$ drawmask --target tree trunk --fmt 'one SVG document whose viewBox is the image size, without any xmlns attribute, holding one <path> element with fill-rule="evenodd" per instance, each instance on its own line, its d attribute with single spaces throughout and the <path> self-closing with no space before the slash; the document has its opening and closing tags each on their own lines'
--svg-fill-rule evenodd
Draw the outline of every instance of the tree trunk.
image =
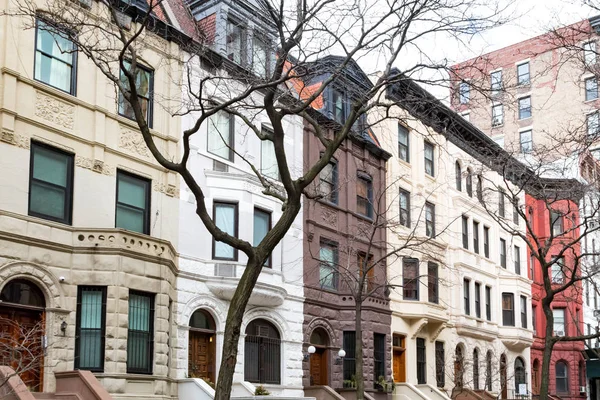
<svg viewBox="0 0 600 400">
<path fill-rule="evenodd" d="M 546 324 L 543 355 L 542 360 L 541 378 L 539 396 L 539 400 L 548 400 L 549 386 L 550 366 L 552 353 L 554 344 L 553 335 L 553 315 L 550 306 L 550 302 L 546 305 L 544 300 L 542 303 L 543 311 L 546 317 Z"/>
<path fill-rule="evenodd" d="M 365 388 L 363 367 L 364 363 L 363 356 L 362 327 L 362 299 L 360 294 L 356 296 L 355 311 L 355 370 L 356 392 L 356 400 L 364 400 L 364 392 Z"/>
</svg>

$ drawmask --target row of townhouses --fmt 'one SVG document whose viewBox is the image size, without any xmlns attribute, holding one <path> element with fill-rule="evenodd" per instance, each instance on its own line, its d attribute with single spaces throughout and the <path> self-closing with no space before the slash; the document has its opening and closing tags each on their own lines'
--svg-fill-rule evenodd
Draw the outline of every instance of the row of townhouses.
<svg viewBox="0 0 600 400">
<path fill-rule="evenodd" d="M 380 119 L 376 108 L 368 116 L 369 128 L 348 137 L 313 184 L 319 199 L 305 199 L 294 224 L 264 265 L 245 312 L 234 380 L 233 397 L 253 396 L 258 384 L 279 397 L 350 398 L 355 382 L 356 295 L 340 265 L 356 274 L 367 259 L 382 260 L 369 272 L 368 287 L 381 287 L 363 302 L 361 318 L 366 389 L 373 398 L 388 398 L 388 386 L 399 399 L 498 398 L 529 398 L 539 386 L 543 315 L 539 303 L 540 277 L 525 241 L 504 228 L 525 232 L 525 222 L 516 211 L 522 204 L 533 211 L 542 238 L 550 227 L 549 220 L 571 223 L 564 215 L 551 216 L 529 193 L 508 199 L 512 183 L 488 166 L 490 157 L 513 159 L 499 144 L 497 132 L 525 132 L 523 126 L 478 123 L 467 87 L 462 86 L 453 111 L 407 78 L 384 91 L 394 118 Z M 36 398 L 80 391 L 81 398 L 91 398 L 95 379 L 112 399 L 211 399 L 219 370 L 228 306 L 247 262 L 245 254 L 212 238 L 196 214 L 196 198 L 179 176 L 159 166 L 144 142 L 129 105 L 91 60 L 76 51 L 47 19 L 1 15 L 0 22 L 0 328 L 5 341 L 31 329 L 36 345 L 23 360 L 5 356 L 0 363 L 11 367 L 27 365 L 18 375 Z M 261 66 L 246 50 L 274 40 L 259 1 L 167 0 L 154 10 L 156 33 L 147 32 L 138 79 L 149 125 L 161 151 L 176 159 L 182 154 L 181 133 L 195 123 L 197 114 L 174 117 L 156 99 L 186 96 L 179 82 L 192 75 L 197 79 L 241 67 L 259 76 L 268 74 L 276 55 L 265 52 Z M 197 178 L 218 228 L 257 245 L 282 214 L 281 203 L 265 193 L 248 161 L 265 176 L 278 180 L 274 149 L 251 133 L 239 117 L 222 111 L 210 117 L 192 138 L 189 168 Z M 311 103 L 323 126 L 345 122 L 356 93 L 372 89 L 373 83 L 356 63 L 349 63 L 347 72 Z M 552 391 L 570 399 L 586 397 L 584 345 L 580 342 L 558 345 L 551 373 Z M 297 114 L 285 119 L 285 148 L 291 173 L 297 176 L 320 157 L 323 147 L 307 121 Z M 595 286 L 585 283 L 585 296 L 579 293 L 556 309 L 555 330 L 573 334 L 597 329 L 591 310 L 597 308 Z M 209 40 L 205 59 L 219 62 L 188 62 L 186 42 Z M 147 11 L 147 4 L 126 6 L 122 18 L 134 20 Z M 331 56 L 314 61 L 314 67 L 340 65 L 345 59 Z M 252 117 L 261 129 L 270 130 L 268 117 L 260 113 Z M 318 85 L 329 77 L 326 68 L 303 86 Z M 100 13 L 101 3 L 69 5 Z M 529 125 L 529 146 L 537 141 L 537 131 Z M 426 100 L 424 108 L 406 101 L 408 97 Z M 384 226 L 373 223 L 378 215 L 390 222 Z M 10 0 L 0 0 L 3 11 L 12 8 Z M 531 97 L 536 81 L 531 73 Z"/>
</svg>

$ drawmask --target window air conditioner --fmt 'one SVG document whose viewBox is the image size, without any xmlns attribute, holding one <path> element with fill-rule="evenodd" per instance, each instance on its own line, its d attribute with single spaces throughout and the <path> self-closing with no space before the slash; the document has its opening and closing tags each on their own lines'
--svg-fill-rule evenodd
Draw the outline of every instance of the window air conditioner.
<svg viewBox="0 0 600 400">
<path fill-rule="evenodd" d="M 557 336 L 565 336 L 564 331 L 565 330 L 556 330 L 558 331 L 554 331 L 554 335 Z"/>
<path fill-rule="evenodd" d="M 586 393 L 586 386 L 580 386 L 579 390 L 580 394 L 585 393 Z"/>
</svg>

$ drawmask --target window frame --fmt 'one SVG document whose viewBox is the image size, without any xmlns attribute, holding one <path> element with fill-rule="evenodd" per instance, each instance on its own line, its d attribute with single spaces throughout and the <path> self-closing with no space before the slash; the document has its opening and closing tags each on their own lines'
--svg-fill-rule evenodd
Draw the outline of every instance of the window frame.
<svg viewBox="0 0 600 400">
<path fill-rule="evenodd" d="M 518 120 L 524 120 L 532 117 L 532 111 L 531 96 L 523 96 L 525 97 L 518 98 Z M 528 100 L 529 104 L 528 106 L 522 104 Z"/>
<path fill-rule="evenodd" d="M 558 360 L 555 365 L 555 385 L 557 394 L 568 394 L 570 385 L 569 384 L 570 377 L 569 372 L 569 366 L 567 362 L 562 360 Z M 559 377 L 558 373 L 558 369 L 559 365 L 564 366 L 564 376 Z M 562 386 L 559 390 L 559 379 L 564 380 L 564 392 Z"/>
<path fill-rule="evenodd" d="M 455 187 L 457 191 L 461 192 L 462 190 L 462 169 L 460 164 L 458 160 L 455 163 Z"/>
<path fill-rule="evenodd" d="M 436 232 L 435 225 L 436 221 L 435 208 L 435 204 L 426 201 L 425 206 L 425 233 L 427 237 L 434 238 L 436 237 Z M 429 225 L 431 225 L 430 234 L 427 233 L 427 228 L 428 230 Z M 431 220 L 428 220 L 428 212 L 430 212 L 431 216 Z"/>
<path fill-rule="evenodd" d="M 428 267 L 428 302 L 436 304 L 439 304 L 439 269 L 438 264 L 430 261 L 427 265 Z"/>
<path fill-rule="evenodd" d="M 480 225 L 478 221 L 473 220 L 472 224 L 473 236 L 473 250 L 476 254 L 480 254 L 479 241 L 479 225 Z"/>
<path fill-rule="evenodd" d="M 554 210 L 550 210 L 550 226 L 553 237 L 564 235 L 565 231 L 564 226 L 564 215 L 559 212 Z"/>
<path fill-rule="evenodd" d="M 418 259 L 404 257 L 402 261 L 403 300 L 419 301 L 420 297 L 420 281 L 419 277 L 420 273 L 420 264 Z M 416 273 L 415 277 L 411 277 L 407 278 L 408 267 L 414 267 Z M 414 284 L 414 288 L 408 286 Z M 410 293 L 408 292 L 410 289 Z"/>
<path fill-rule="evenodd" d="M 148 106 L 145 117 L 149 128 L 152 129 L 153 127 L 153 110 L 154 88 L 154 69 L 141 64 L 137 63 L 137 68 L 149 74 L 149 80 L 148 85 L 149 85 L 147 98 L 138 94 L 138 97 L 141 97 L 147 100 Z M 133 121 L 135 121 L 135 116 L 131 117 L 122 113 L 120 109 L 121 107 L 121 101 L 126 102 L 127 101 L 119 89 L 117 96 L 117 113 L 118 115 Z M 119 66 L 119 79 L 121 79 L 122 70 Z M 129 60 L 125 60 L 125 62 L 130 62 Z"/>
<path fill-rule="evenodd" d="M 491 94 L 494 95 L 500 93 L 503 89 L 503 75 L 502 70 L 498 70 L 490 72 L 490 86 Z M 495 78 L 495 77 L 499 77 L 500 78 Z"/>
<path fill-rule="evenodd" d="M 520 247 L 514 244 L 513 249 L 513 260 L 514 264 L 515 272 L 517 275 L 521 275 L 521 254 Z"/>
<path fill-rule="evenodd" d="M 584 60 L 584 64 L 587 66 L 591 66 L 597 63 L 596 45 L 596 41 L 589 41 L 585 43 L 583 43 L 582 47 Z"/>
<path fill-rule="evenodd" d="M 345 91 L 341 90 L 342 89 L 332 87 L 330 88 L 331 104 L 331 111 L 332 119 L 336 122 L 342 125 L 345 124 L 347 117 L 348 112 L 347 97 Z M 343 115 L 341 116 L 342 120 L 338 120 L 338 112 L 337 108 L 336 103 L 337 98 L 341 98 L 342 102 L 341 103 L 342 107 L 341 112 Z"/>
<path fill-rule="evenodd" d="M 229 201 L 213 200 L 212 215 L 213 221 L 215 221 L 216 215 L 216 210 L 218 205 L 234 206 L 234 214 L 235 218 L 234 223 L 234 237 L 239 238 L 239 205 L 237 202 Z M 232 246 L 233 252 L 233 257 L 230 258 L 226 257 L 217 257 L 215 252 L 216 250 L 216 240 L 213 235 L 212 240 L 212 260 L 233 261 L 238 261 L 238 249 Z"/>
<path fill-rule="evenodd" d="M 410 131 L 407 127 L 400 123 L 398 123 L 398 158 L 410 164 Z M 403 133 L 406 132 L 406 143 L 401 143 L 401 137 L 402 137 L 401 133 Z M 402 149 L 404 149 L 406 153 L 406 157 L 402 157 Z"/>
<path fill-rule="evenodd" d="M 339 244 L 336 242 L 325 238 L 321 238 L 319 244 L 319 260 L 318 258 L 319 266 L 319 287 L 323 290 L 327 290 L 337 292 L 339 289 L 339 272 L 337 267 L 339 260 Z M 331 283 L 332 281 L 332 286 L 327 286 L 323 285 L 323 281 L 320 276 L 321 269 L 325 263 L 330 270 L 332 275 Z M 320 254 L 321 250 L 324 246 L 330 248 L 331 248 L 333 256 L 333 265 L 329 264 L 329 262 L 322 260 Z"/>
<path fill-rule="evenodd" d="M 143 227 L 143 232 L 136 232 L 150 236 L 151 205 L 151 180 L 129 172 L 124 170 L 118 169 L 117 172 L 116 187 L 115 210 L 115 228 L 122 229 L 127 229 L 125 228 L 121 228 L 117 226 L 117 217 L 119 202 L 119 177 L 123 175 L 133 179 L 138 180 L 145 184 L 145 205 Z M 130 205 L 122 203 L 127 207 L 134 207 Z"/>
<path fill-rule="evenodd" d="M 485 287 L 485 300 L 486 314 L 486 318 L 487 322 L 492 320 L 491 301 L 491 286 L 487 285 Z"/>
<path fill-rule="evenodd" d="M 533 130 L 532 129 L 528 129 L 519 132 L 519 146 L 520 152 L 524 154 L 528 154 L 532 152 L 533 150 L 533 139 L 532 134 Z M 528 133 L 529 137 L 529 140 L 524 140 L 524 139 Z"/>
<path fill-rule="evenodd" d="M 401 188 L 399 190 L 399 221 L 402 226 L 409 228 L 411 227 L 411 223 L 410 202 L 410 192 Z M 403 195 L 406 200 L 406 209 L 403 209 L 402 203 Z M 403 210 L 406 214 L 405 220 L 403 224 L 403 215 L 402 217 Z"/>
<path fill-rule="evenodd" d="M 424 161 L 425 169 L 424 167 L 425 174 L 431 176 L 431 177 L 435 177 L 435 146 L 430 142 L 426 140 L 424 142 Z M 427 155 L 429 148 L 431 152 L 431 160 L 430 158 L 429 160 Z M 428 170 L 428 166 L 430 166 L 430 173 L 426 170 Z"/>
<path fill-rule="evenodd" d="M 507 253 L 506 240 L 502 238 L 500 238 L 499 243 L 500 264 L 501 268 L 507 269 Z"/>
<path fill-rule="evenodd" d="M 373 180 L 371 176 L 364 173 L 358 172 L 357 175 L 357 189 L 360 180 L 366 184 L 367 194 L 367 198 L 365 199 L 358 194 L 358 189 L 356 192 L 356 210 L 357 214 L 367 218 L 372 219 L 374 211 L 373 208 Z M 364 201 L 366 201 L 367 206 L 366 215 L 359 211 L 359 207 L 358 206 L 359 202 L 359 198 Z"/>
<path fill-rule="evenodd" d="M 269 140 L 260 140 L 261 145 L 260 148 L 260 172 L 262 175 L 274 180 L 279 181 L 281 180 L 278 164 L 276 158 L 276 152 L 274 146 L 274 142 Z M 264 163 L 265 147 L 266 142 L 273 146 L 273 154 L 275 161 L 275 176 L 270 175 L 267 171 L 274 166 L 267 167 L 262 163 Z M 261 133 L 269 133 L 273 134 L 273 129 L 263 124 L 261 126 Z M 231 148 L 229 152 L 233 152 Z M 231 119 L 230 121 L 230 127 L 231 125 Z M 230 138 L 231 141 L 231 135 Z"/>
<path fill-rule="evenodd" d="M 228 112 L 223 110 L 219 110 L 218 112 L 214 114 L 207 118 L 207 141 L 207 145 L 206 150 L 208 154 L 219 159 L 224 160 L 231 162 L 235 162 L 235 116 Z M 221 113 L 227 114 L 228 118 L 229 132 L 228 154 L 228 158 L 225 158 L 220 155 L 215 153 L 209 149 L 210 138 L 211 134 L 210 128 L 214 125 L 211 119 L 212 116 L 216 116 Z M 262 143 L 261 145 L 261 157 L 262 155 Z M 218 132 L 212 134 L 218 134 Z"/>
<path fill-rule="evenodd" d="M 154 323 L 156 307 L 156 294 L 148 292 L 133 290 L 129 290 L 128 308 L 131 300 L 131 295 L 134 294 L 140 296 L 148 297 L 150 299 L 149 322 L 149 326 L 148 330 L 149 334 L 148 349 L 149 350 L 148 357 L 148 368 L 144 369 L 130 368 L 129 363 L 129 358 L 130 350 L 127 351 L 126 372 L 129 373 L 153 375 L 154 357 L 154 338 L 155 334 L 154 329 Z M 131 337 L 129 323 L 128 325 L 128 336 L 127 344 L 131 343 Z M 129 318 L 129 310 L 128 312 L 128 320 Z"/>
<path fill-rule="evenodd" d="M 256 218 L 257 212 L 268 216 L 268 227 L 267 234 L 272 228 L 272 211 L 259 207 L 255 206 L 253 210 L 253 231 L 254 229 L 254 225 L 256 222 Z M 270 254 L 267 259 L 263 265 L 263 267 L 272 268 L 272 254 Z M 254 246 L 257 246 L 256 241 L 254 235 L 254 230 L 253 233 L 253 240 Z M 265 238 L 263 237 L 261 241 Z"/>
<path fill-rule="evenodd" d="M 566 279 L 564 268 L 565 266 L 565 260 L 564 256 L 558 257 L 553 255 L 552 260 L 553 262 L 550 269 L 551 277 L 551 284 L 556 285 L 563 285 Z M 560 271 L 560 278 L 555 274 Z M 555 267 L 558 267 L 559 271 L 555 271 Z"/>
<path fill-rule="evenodd" d="M 426 340 L 420 337 L 416 337 L 416 352 L 417 384 L 426 384 L 427 380 L 426 355 Z"/>
<path fill-rule="evenodd" d="M 237 18 L 231 15 L 227 15 L 226 19 L 225 36 L 225 58 L 235 64 L 244 67 L 248 64 L 247 56 L 247 26 L 243 23 Z M 234 26 L 235 28 L 239 29 L 240 33 L 240 41 L 239 56 L 240 60 L 239 64 L 235 59 L 235 54 L 230 59 L 230 47 L 228 46 L 227 37 L 230 33 L 230 26 Z"/>
<path fill-rule="evenodd" d="M 463 278 L 463 310 L 465 315 L 471 315 L 471 307 L 470 302 L 471 298 L 470 287 L 471 280 L 467 278 Z"/>
<path fill-rule="evenodd" d="M 593 137 L 597 137 L 600 133 L 600 112 L 596 111 L 586 115 L 586 121 L 587 135 Z M 594 129 L 591 132 L 590 129 Z"/>
<path fill-rule="evenodd" d="M 74 165 L 75 155 L 73 154 L 41 142 L 31 141 L 30 148 L 29 178 L 28 187 L 28 215 L 72 226 L 74 181 Z M 64 214 L 65 218 L 58 218 L 31 210 L 32 200 L 32 184 L 34 180 L 40 182 L 44 185 L 50 185 L 54 187 L 60 186 L 34 178 L 34 156 L 36 148 L 42 148 L 56 153 L 66 157 L 67 163 L 67 175 L 65 180 L 66 184 L 65 188 L 59 187 L 64 191 L 65 195 Z"/>
<path fill-rule="evenodd" d="M 322 176 L 324 169 L 319 172 L 319 192 L 323 195 L 320 189 L 322 181 L 329 185 L 332 185 L 333 189 L 329 194 L 329 196 L 323 197 L 321 198 L 328 203 L 338 205 L 338 163 L 335 158 L 331 158 L 327 165 L 332 165 L 332 172 L 331 176 L 332 182 L 330 182 L 323 178 Z"/>
<path fill-rule="evenodd" d="M 436 384 L 438 388 L 443 388 L 445 385 L 445 349 L 444 342 L 435 340 L 435 364 Z"/>
<path fill-rule="evenodd" d="M 517 73 L 517 85 L 521 86 L 525 86 L 530 84 L 531 83 L 530 78 L 530 63 L 529 61 L 525 61 L 516 65 Z M 527 71 L 526 73 L 522 73 L 519 71 L 520 67 L 524 67 L 522 66 L 527 66 Z M 521 78 L 523 77 L 521 76 L 527 76 L 526 80 Z"/>
<path fill-rule="evenodd" d="M 515 327 L 515 312 L 514 293 L 504 292 L 502 294 L 502 325 L 504 326 Z M 505 299 L 510 299 L 510 303 L 513 308 L 505 308 Z"/>
<path fill-rule="evenodd" d="M 74 369 L 79 370 L 88 370 L 94 372 L 104 372 L 105 354 L 106 324 L 107 287 L 105 286 L 83 285 L 78 285 L 77 290 L 76 326 L 74 356 Z M 82 297 L 84 289 L 92 289 L 98 290 L 102 293 L 101 318 L 101 326 L 100 331 L 101 335 L 100 354 L 100 368 L 84 368 L 80 366 L 81 353 L 80 349 L 81 325 L 81 311 Z"/>
<path fill-rule="evenodd" d="M 77 44 L 69 39 L 67 39 L 69 35 L 69 31 L 60 27 L 57 27 L 56 24 L 43 17 L 36 16 L 35 22 L 34 45 L 34 53 L 33 62 L 34 66 L 33 71 L 33 79 L 38 82 L 42 83 L 62 92 L 77 97 L 77 77 L 78 55 L 78 48 Z M 70 81 L 71 89 L 70 91 L 64 90 L 40 79 L 35 78 L 38 66 L 36 60 L 37 59 L 36 55 L 38 51 L 47 57 L 65 64 L 67 63 L 58 59 L 51 55 L 38 49 L 38 40 L 39 22 L 49 25 L 51 25 L 56 32 L 60 32 L 64 34 L 64 36 L 57 34 L 62 38 L 70 41 L 73 46 L 72 54 L 71 75 Z M 51 31 L 41 29 L 53 36 L 56 35 Z"/>
<path fill-rule="evenodd" d="M 584 81 L 585 101 L 590 101 L 598 99 L 599 95 L 598 90 L 598 82 L 596 78 L 597 77 L 591 77 L 584 79 Z"/>
<path fill-rule="evenodd" d="M 373 335 L 373 373 L 374 371 L 373 380 L 374 382 L 378 382 L 379 376 L 385 376 L 386 362 L 386 334 L 374 332 Z"/>
<path fill-rule="evenodd" d="M 484 225 L 483 238 L 484 244 L 483 242 L 484 253 L 484 257 L 488 258 L 489 260 L 490 254 L 490 245 L 489 247 L 490 241 L 490 234 L 489 236 L 490 229 L 489 227 Z"/>
<path fill-rule="evenodd" d="M 527 329 L 527 297 L 522 295 L 520 297 L 521 326 L 522 328 Z"/>
<path fill-rule="evenodd" d="M 468 231 L 469 219 L 466 215 L 462 215 L 461 219 L 462 231 L 462 247 L 467 250 L 469 249 L 469 233 Z"/>
<path fill-rule="evenodd" d="M 459 102 L 461 104 L 468 104 L 470 100 L 470 87 L 469 83 L 463 80 L 459 84 L 458 92 Z"/>
<path fill-rule="evenodd" d="M 473 177 L 472 170 L 469 168 L 467 168 L 466 185 L 466 192 L 469 197 L 473 197 L 473 192 L 472 175 Z"/>
<path fill-rule="evenodd" d="M 502 126 L 504 123 L 504 113 L 503 104 L 499 103 L 501 104 L 493 104 L 492 107 L 492 124 L 491 124 L 493 128 Z"/>
<path fill-rule="evenodd" d="M 481 317 L 481 283 L 479 282 L 475 282 L 474 288 L 475 292 L 475 314 L 476 318 L 480 319 Z"/>
</svg>

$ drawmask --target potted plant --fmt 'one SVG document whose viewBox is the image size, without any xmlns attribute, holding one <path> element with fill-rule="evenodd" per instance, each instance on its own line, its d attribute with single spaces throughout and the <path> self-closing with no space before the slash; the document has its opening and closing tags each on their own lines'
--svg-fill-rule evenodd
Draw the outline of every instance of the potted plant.
<svg viewBox="0 0 600 400">
<path fill-rule="evenodd" d="M 266 396 L 270 395 L 270 392 L 265 388 L 261 385 L 260 385 L 256 387 L 255 392 L 255 396 Z"/>
<path fill-rule="evenodd" d="M 377 381 L 374 385 L 374 388 L 379 391 L 386 391 L 387 383 L 385 380 L 384 376 L 379 376 Z"/>
</svg>

